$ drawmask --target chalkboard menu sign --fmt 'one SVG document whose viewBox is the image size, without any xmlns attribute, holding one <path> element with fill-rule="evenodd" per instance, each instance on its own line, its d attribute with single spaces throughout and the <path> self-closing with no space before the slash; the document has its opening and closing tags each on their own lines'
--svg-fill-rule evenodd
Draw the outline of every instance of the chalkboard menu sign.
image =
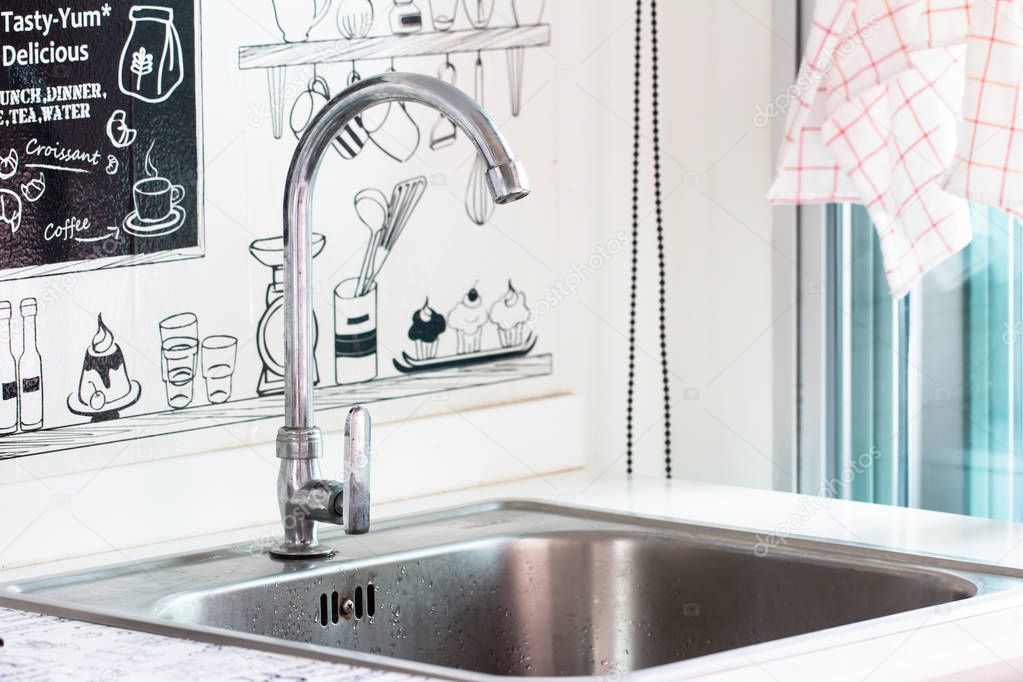
<svg viewBox="0 0 1023 682">
<path fill-rule="evenodd" d="M 199 140 L 195 0 L 172 0 L 143 4 L 109 0 L 6 0 L 0 8 L 0 278 L 61 271 L 62 263 L 76 269 L 148 262 L 201 252 Z"/>
</svg>

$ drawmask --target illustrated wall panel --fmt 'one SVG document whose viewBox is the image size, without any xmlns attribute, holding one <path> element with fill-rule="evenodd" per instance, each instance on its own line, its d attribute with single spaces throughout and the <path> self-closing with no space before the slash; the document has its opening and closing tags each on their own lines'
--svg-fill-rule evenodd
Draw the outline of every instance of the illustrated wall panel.
<svg viewBox="0 0 1023 682">
<path fill-rule="evenodd" d="M 69 6 L 101 23 L 43 35 L 39 26 L 19 34 L 0 20 L 6 43 L 88 44 L 89 62 L 50 70 L 3 62 L 0 84 L 37 82 L 39 88 L 96 82 L 102 92 L 85 117 L 62 124 L 19 123 L 5 115 L 0 153 L 19 157 L 11 192 L 32 181 L 25 146 L 32 137 L 81 146 L 119 160 L 118 175 L 48 170 L 45 192 L 17 226 L 0 224 L 0 380 L 6 396 L 0 414 L 0 458 L 52 453 L 68 458 L 129 450 L 134 458 L 158 457 L 269 440 L 282 414 L 281 209 L 286 172 L 299 135 L 314 113 L 352 81 L 392 69 L 437 74 L 483 100 L 528 168 L 535 193 L 525 201 L 499 208 L 488 198 L 473 147 L 449 122 L 426 108 L 393 104 L 372 110 L 336 140 L 322 164 L 314 200 L 317 405 L 323 428 L 339 429 L 348 403 L 371 401 L 378 419 L 392 420 L 549 394 L 565 389 L 555 371 L 560 339 L 556 310 L 544 301 L 559 259 L 557 232 L 556 98 L 545 86 L 557 66 L 544 48 L 557 33 L 542 1 L 428 2 L 291 0 L 238 3 L 165 1 L 147 3 L 15 2 L 12 12 L 27 21 Z M 45 246 L 47 227 L 72 217 L 92 216 L 89 230 L 63 232 L 102 239 L 53 250 Z M 144 37 L 132 37 L 132 24 L 147 23 Z M 175 87 L 168 59 L 184 73 Z M 163 85 L 149 84 L 151 73 L 164 74 Z"/>
</svg>

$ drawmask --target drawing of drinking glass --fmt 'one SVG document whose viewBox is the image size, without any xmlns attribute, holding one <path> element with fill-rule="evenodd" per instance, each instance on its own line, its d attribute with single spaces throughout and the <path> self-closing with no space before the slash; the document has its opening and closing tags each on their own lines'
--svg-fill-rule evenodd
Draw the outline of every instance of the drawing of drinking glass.
<svg viewBox="0 0 1023 682">
<path fill-rule="evenodd" d="M 235 368 L 237 345 L 238 341 L 235 337 L 223 335 L 205 337 L 201 346 L 201 363 L 203 376 L 205 380 L 207 397 L 210 403 L 215 404 L 223 403 L 230 399 L 232 391 L 232 380 Z"/>
<path fill-rule="evenodd" d="M 175 409 L 181 409 L 191 404 L 193 397 L 196 362 L 198 351 L 198 345 L 195 339 L 173 338 L 163 344 L 161 353 L 167 376 L 165 383 L 168 405 Z"/>
<path fill-rule="evenodd" d="M 171 315 L 160 321 L 159 328 L 161 344 L 165 344 L 169 341 L 179 339 L 182 343 L 186 341 L 193 341 L 198 345 L 198 320 L 196 315 L 190 311 Z M 163 381 L 168 380 L 165 370 L 162 375 Z"/>
<path fill-rule="evenodd" d="M 193 395 L 193 387 L 198 351 L 198 321 L 195 314 L 186 312 L 169 316 L 160 322 L 159 327 L 161 342 L 161 377 L 166 385 L 168 405 L 176 410 L 190 405 Z"/>
</svg>

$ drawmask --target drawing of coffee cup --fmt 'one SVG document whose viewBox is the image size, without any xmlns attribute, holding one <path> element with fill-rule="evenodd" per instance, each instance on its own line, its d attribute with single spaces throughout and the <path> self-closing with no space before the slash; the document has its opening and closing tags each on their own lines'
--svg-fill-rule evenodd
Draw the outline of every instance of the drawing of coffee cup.
<svg viewBox="0 0 1023 682">
<path fill-rule="evenodd" d="M 158 177 L 151 177 L 140 180 L 134 184 L 133 194 L 136 213 L 140 222 L 147 223 L 157 223 L 168 219 L 174 208 L 183 200 L 185 193 L 184 188 L 178 185 L 172 185 L 166 178 Z"/>
</svg>

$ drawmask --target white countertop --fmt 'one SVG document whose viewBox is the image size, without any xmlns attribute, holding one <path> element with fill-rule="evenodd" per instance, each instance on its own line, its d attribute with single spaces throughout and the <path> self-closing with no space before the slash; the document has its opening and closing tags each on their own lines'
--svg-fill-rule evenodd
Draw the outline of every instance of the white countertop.
<svg viewBox="0 0 1023 682">
<path fill-rule="evenodd" d="M 576 471 L 376 506 L 373 515 L 378 519 L 497 498 L 518 498 L 755 530 L 782 542 L 788 537 L 824 538 L 910 552 L 943 555 L 1023 571 L 1023 525 L 944 514 L 693 482 L 627 478 L 617 475 Z M 1023 595 L 1011 594 L 979 605 L 968 600 L 924 610 L 910 625 L 862 624 L 699 658 L 666 668 L 661 673 L 643 672 L 628 675 L 635 680 L 798 680 L 1023 679 Z M 410 680 L 419 678 L 236 648 L 180 640 L 0 609 L 0 635 L 6 642 L 0 654 L 0 678 L 16 680 L 272 680 Z M 248 529 L 104 555 L 0 572 L 0 580 L 12 580 L 248 540 L 266 529 Z"/>
</svg>

